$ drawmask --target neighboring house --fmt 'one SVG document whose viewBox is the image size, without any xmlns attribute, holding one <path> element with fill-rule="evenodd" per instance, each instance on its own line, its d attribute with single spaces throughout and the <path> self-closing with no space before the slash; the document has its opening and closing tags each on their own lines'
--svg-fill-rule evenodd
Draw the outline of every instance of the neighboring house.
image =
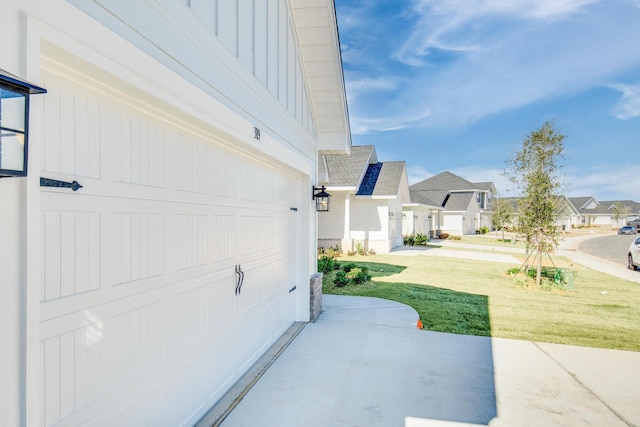
<svg viewBox="0 0 640 427">
<path fill-rule="evenodd" d="M 326 190 L 331 196 L 331 208 L 329 212 L 318 213 L 318 247 L 328 248 L 338 245 L 344 252 L 356 250 L 360 246 L 365 250 L 373 250 L 377 253 L 388 253 L 392 248 L 403 245 L 402 226 L 402 216 L 403 204 L 409 201 L 409 189 L 405 162 L 378 162 L 375 146 L 352 146 L 349 154 L 319 153 L 319 184 L 326 186 Z"/>
<path fill-rule="evenodd" d="M 411 201 L 443 207 L 437 222 L 434 226 L 437 231 L 456 235 L 475 234 L 478 229 L 485 226 L 491 229 L 491 202 L 496 190 L 492 182 L 472 183 L 450 172 L 446 171 L 410 186 Z M 404 234 L 410 234 L 408 226 Z"/>
<path fill-rule="evenodd" d="M 402 225 L 403 235 L 410 236 L 408 235 L 423 234 L 430 238 L 434 238 L 440 234 L 441 226 L 441 214 L 443 210 L 442 206 L 426 197 L 418 192 L 410 192 L 411 198 L 410 202 L 403 205 L 403 221 Z"/>
<path fill-rule="evenodd" d="M 567 198 L 566 196 L 558 196 L 558 209 L 555 224 L 558 228 L 564 231 L 568 231 L 579 225 L 579 213 L 574 204 L 572 203 L 571 198 Z M 513 226 L 517 226 L 518 218 L 518 209 L 519 211 L 518 203 L 519 197 L 504 197 L 499 199 L 507 201 L 513 208 L 513 217 L 509 225 Z"/>
<path fill-rule="evenodd" d="M 591 227 L 616 228 L 626 224 L 626 222 L 640 217 L 640 203 L 629 200 L 613 201 L 604 201 L 598 202 L 594 197 L 574 197 L 569 199 L 579 213 L 578 224 Z"/>
<path fill-rule="evenodd" d="M 294 322 L 309 320 L 309 278 L 316 270 L 316 214 L 310 192 L 316 178 L 318 149 L 348 153 L 350 136 L 340 52 L 333 0 L 208 1 L 2 0 L 0 67 L 49 91 L 31 98 L 28 177 L 0 179 L 1 218 L 0 285 L 0 369 L 0 426 L 88 425 L 93 426 L 159 425 L 168 426 L 193 425 Z M 40 177 L 82 184 L 81 190 L 40 186 Z"/>
</svg>

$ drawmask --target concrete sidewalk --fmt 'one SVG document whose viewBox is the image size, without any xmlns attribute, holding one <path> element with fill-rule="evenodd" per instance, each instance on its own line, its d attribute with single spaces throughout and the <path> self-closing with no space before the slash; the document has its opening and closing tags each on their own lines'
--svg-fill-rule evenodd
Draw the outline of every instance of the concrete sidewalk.
<svg viewBox="0 0 640 427">
<path fill-rule="evenodd" d="M 407 427 L 481 425 L 504 426 L 640 426 L 640 353 L 431 332 L 416 329 L 417 314 L 412 308 L 395 302 L 371 298 L 324 295 L 324 311 L 316 323 L 306 324 L 285 348 L 272 352 L 263 374 L 241 400 L 232 397 L 223 404 L 238 403 L 220 425 L 227 427 L 240 426 L 403 426 Z M 217 408 L 200 425 L 211 425 L 226 408 Z"/>
</svg>

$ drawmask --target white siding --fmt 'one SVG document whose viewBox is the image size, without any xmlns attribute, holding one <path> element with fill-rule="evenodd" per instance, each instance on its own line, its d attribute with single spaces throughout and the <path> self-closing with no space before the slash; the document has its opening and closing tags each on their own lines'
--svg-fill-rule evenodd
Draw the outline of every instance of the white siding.
<svg viewBox="0 0 640 427">
<path fill-rule="evenodd" d="M 335 191 L 331 192 L 330 210 L 327 212 L 322 212 L 318 213 L 318 239 L 342 239 L 344 235 L 345 211 L 345 197 L 350 197 L 348 193 Z"/>
<path fill-rule="evenodd" d="M 111 29 L 128 38 L 138 47 L 240 113 L 248 112 L 259 128 L 277 129 L 277 122 L 264 114 L 265 107 L 273 109 L 274 98 L 280 109 L 274 109 L 276 115 L 288 114 L 310 136 L 315 136 L 316 129 L 309 103 L 309 91 L 303 75 L 302 59 L 291 18 L 289 2 L 285 0 L 270 0 L 248 1 L 241 0 L 191 1 L 160 0 L 156 2 L 116 2 L 105 0 L 90 1 L 70 0 L 73 4 Z M 314 149 L 309 138 L 304 149 L 311 153 Z M 286 135 L 284 140 L 294 140 Z"/>
</svg>

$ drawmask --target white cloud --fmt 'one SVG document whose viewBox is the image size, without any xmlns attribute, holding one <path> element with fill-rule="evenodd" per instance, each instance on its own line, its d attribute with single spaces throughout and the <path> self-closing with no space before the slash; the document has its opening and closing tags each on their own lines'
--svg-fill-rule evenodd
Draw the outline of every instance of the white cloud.
<svg viewBox="0 0 640 427">
<path fill-rule="evenodd" d="M 474 165 L 474 166 L 465 167 L 452 169 L 451 172 L 469 181 L 477 183 L 482 182 L 493 182 L 499 195 L 503 197 L 508 197 L 517 196 L 511 190 L 512 186 L 508 178 L 502 175 L 503 169 L 488 168 Z"/>
<path fill-rule="evenodd" d="M 412 185 L 435 175 L 435 173 L 433 173 L 421 166 L 409 166 L 407 171 L 408 175 L 409 185 Z"/>
<path fill-rule="evenodd" d="M 354 79 L 346 78 L 345 87 L 350 101 L 353 101 L 363 93 L 370 93 L 378 91 L 391 91 L 398 88 L 398 81 L 392 77 L 383 77 L 379 78 L 370 78 Z"/>
<path fill-rule="evenodd" d="M 592 196 L 599 200 L 632 200 L 640 202 L 640 188 L 633 184 L 636 180 L 638 166 L 634 164 L 616 164 L 618 165 L 601 166 L 587 171 L 574 169 L 567 172 L 567 178 L 571 186 L 566 193 L 573 197 Z"/>
<path fill-rule="evenodd" d="M 610 5 L 589 0 L 490 0 L 469 2 L 461 0 L 440 1 L 425 0 L 413 2 L 413 10 L 403 14 L 416 17 L 410 31 L 400 31 L 387 52 L 380 43 L 358 47 L 358 58 L 378 59 L 378 66 L 372 60 L 361 70 L 350 69 L 351 76 L 371 75 L 371 86 L 355 86 L 349 95 L 352 128 L 356 129 L 375 130 L 380 117 L 415 116 L 415 111 L 430 111 L 420 120 L 391 120 L 392 126 L 379 126 L 384 130 L 394 127 L 393 122 L 412 127 L 427 126 L 463 127 L 487 116 L 527 106 L 537 102 L 573 95 L 618 79 L 620 74 L 640 67 L 640 28 L 640 10 L 629 3 Z M 406 65 L 383 60 L 385 55 L 395 57 Z M 386 90 L 378 103 L 373 96 L 382 90 Z M 380 76 L 394 76 L 393 82 L 385 82 Z M 629 114 L 634 110 L 620 110 L 620 114 Z M 630 97 L 626 108 L 632 106 Z M 358 66 L 360 61 L 349 65 Z"/>
<path fill-rule="evenodd" d="M 622 96 L 618 103 L 613 108 L 612 112 L 615 117 L 625 120 L 640 116 L 640 84 L 635 85 L 612 85 L 611 87 L 617 91 L 621 92 Z"/>
<path fill-rule="evenodd" d="M 488 29 L 497 24 L 514 20 L 540 20 L 559 19 L 581 11 L 584 7 L 599 0 L 477 0 L 470 2 L 466 0 L 421 0 L 414 2 L 411 13 L 419 15 L 410 37 L 393 56 L 405 64 L 416 66 L 423 65 L 428 58 L 429 49 L 433 48 L 456 52 L 473 51 L 485 48 L 483 41 Z"/>
<path fill-rule="evenodd" d="M 357 135 L 373 132 L 386 132 L 404 129 L 411 126 L 413 124 L 420 121 L 429 115 L 429 110 L 414 116 L 400 115 L 388 117 L 359 118 L 352 115 L 350 120 L 351 124 L 351 133 Z"/>
</svg>

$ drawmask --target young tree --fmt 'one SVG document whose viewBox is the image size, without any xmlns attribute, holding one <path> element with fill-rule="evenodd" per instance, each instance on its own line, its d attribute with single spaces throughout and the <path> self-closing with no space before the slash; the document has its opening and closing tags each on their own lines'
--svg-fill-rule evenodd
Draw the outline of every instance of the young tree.
<svg viewBox="0 0 640 427">
<path fill-rule="evenodd" d="M 616 221 L 616 226 L 620 227 L 620 221 L 623 220 L 626 222 L 627 217 L 632 214 L 633 210 L 630 205 L 622 205 L 619 201 L 614 202 L 613 211 L 614 217 Z"/>
<path fill-rule="evenodd" d="M 564 142 L 565 136 L 556 132 L 552 123 L 546 122 L 538 129 L 531 132 L 524 140 L 521 148 L 512 158 L 507 160 L 508 167 L 505 174 L 522 193 L 522 197 L 519 201 L 519 223 L 518 230 L 526 242 L 527 250 L 535 253 L 537 260 L 536 284 L 540 286 L 542 256 L 554 250 L 558 245 L 558 230 L 555 225 L 561 182 L 558 174 L 561 166 L 559 162 L 564 156 Z"/>
<path fill-rule="evenodd" d="M 502 238 L 504 241 L 504 228 L 509 225 L 513 217 L 513 207 L 509 201 L 503 198 L 495 197 L 493 203 L 492 224 L 496 231 L 502 230 Z"/>
</svg>

